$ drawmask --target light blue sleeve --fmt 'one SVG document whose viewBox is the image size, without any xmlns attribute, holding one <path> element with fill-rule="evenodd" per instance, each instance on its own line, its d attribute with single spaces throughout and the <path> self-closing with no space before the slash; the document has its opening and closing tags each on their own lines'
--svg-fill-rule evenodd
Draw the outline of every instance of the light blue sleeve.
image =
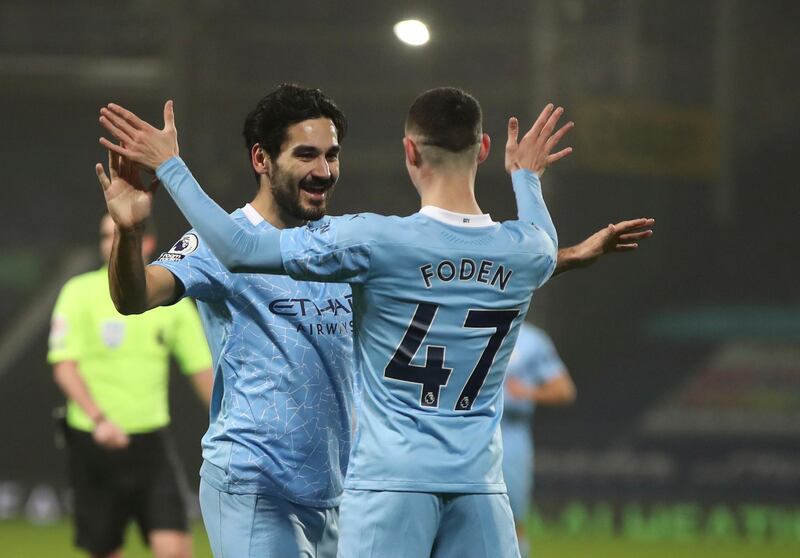
<svg viewBox="0 0 800 558">
<path fill-rule="evenodd" d="M 369 274 L 374 234 L 370 232 L 380 227 L 381 217 L 376 215 L 359 214 L 333 217 L 302 227 L 284 230 L 281 236 L 281 250 L 284 267 L 291 277 L 298 280 L 332 282 L 363 283 Z"/>
<path fill-rule="evenodd" d="M 563 372 L 566 368 L 557 351 L 552 341 L 547 334 L 540 330 L 535 332 L 528 338 L 530 353 L 530 360 L 532 364 L 531 372 L 534 377 L 533 379 L 535 384 L 541 384 L 549 381 Z"/>
<path fill-rule="evenodd" d="M 230 274 L 204 244 L 195 231 L 191 230 L 185 234 L 168 250 L 162 253 L 151 265 L 163 267 L 170 271 L 183 286 L 184 290 L 181 296 L 187 296 L 198 300 L 207 302 L 220 300 L 227 296 L 230 279 Z"/>
<path fill-rule="evenodd" d="M 157 168 L 156 174 L 189 222 L 218 259 L 227 269 L 237 272 L 256 272 L 272 274 L 286 274 L 281 260 L 280 243 L 281 231 L 272 229 L 256 232 L 246 230 L 204 192 L 183 161 L 178 157 L 172 157 Z"/>
<path fill-rule="evenodd" d="M 557 233 L 551 217 L 543 199 L 540 180 L 537 174 L 527 169 L 519 169 L 512 173 L 512 183 L 516 199 L 518 211 L 518 220 L 530 223 L 542 229 L 551 240 L 557 250 L 558 242 Z"/>
</svg>

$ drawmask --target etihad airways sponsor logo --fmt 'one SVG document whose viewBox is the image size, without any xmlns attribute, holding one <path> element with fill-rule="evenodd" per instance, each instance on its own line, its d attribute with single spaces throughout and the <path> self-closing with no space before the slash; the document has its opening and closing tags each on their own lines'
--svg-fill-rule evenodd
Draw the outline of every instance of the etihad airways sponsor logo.
<svg viewBox="0 0 800 558">
<path fill-rule="evenodd" d="M 352 314 L 353 309 L 352 304 L 352 295 L 347 295 L 340 298 L 331 298 L 324 300 L 314 300 L 306 298 L 296 298 L 276 299 L 271 302 L 268 307 L 271 313 L 283 316 L 322 316 L 327 313 L 334 316 L 342 314 Z"/>
</svg>

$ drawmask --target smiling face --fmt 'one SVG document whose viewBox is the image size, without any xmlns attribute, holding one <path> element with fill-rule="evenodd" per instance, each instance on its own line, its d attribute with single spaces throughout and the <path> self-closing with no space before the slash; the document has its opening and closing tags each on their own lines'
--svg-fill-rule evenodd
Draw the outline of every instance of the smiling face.
<svg viewBox="0 0 800 558">
<path fill-rule="evenodd" d="M 329 198 L 339 176 L 339 146 L 336 128 L 329 118 L 314 118 L 297 123 L 288 127 L 285 141 L 276 160 L 272 161 L 270 179 L 270 186 L 277 205 L 286 213 L 295 219 L 306 220 L 316 220 L 325 215 Z"/>
</svg>

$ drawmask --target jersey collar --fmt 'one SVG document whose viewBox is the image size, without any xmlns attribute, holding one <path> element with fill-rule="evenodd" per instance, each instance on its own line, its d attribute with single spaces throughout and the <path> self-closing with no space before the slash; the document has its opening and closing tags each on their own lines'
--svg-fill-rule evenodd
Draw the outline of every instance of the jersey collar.
<svg viewBox="0 0 800 558">
<path fill-rule="evenodd" d="M 247 203 L 243 208 L 242 206 L 242 211 L 251 224 L 255 226 L 259 224 L 265 220 L 255 208 L 253 208 L 251 204 Z"/>
<path fill-rule="evenodd" d="M 487 227 L 495 224 L 492 220 L 490 214 L 485 214 L 477 215 L 452 212 L 435 206 L 427 205 L 420 209 L 419 213 L 433 219 L 449 225 L 461 227 Z"/>
</svg>

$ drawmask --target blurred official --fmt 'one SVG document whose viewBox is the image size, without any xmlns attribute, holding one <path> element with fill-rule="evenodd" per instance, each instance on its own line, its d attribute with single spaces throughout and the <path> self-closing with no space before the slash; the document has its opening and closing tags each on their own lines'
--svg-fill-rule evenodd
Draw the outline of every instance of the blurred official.
<svg viewBox="0 0 800 558">
<path fill-rule="evenodd" d="M 169 354 L 174 356 L 204 402 L 209 403 L 212 383 L 211 359 L 198 314 L 191 302 L 185 300 L 140 316 L 122 316 L 116 311 L 109 294 L 107 267 L 77 276 L 68 281 L 60 293 L 53 313 L 48 360 L 53 366 L 55 380 L 67 398 L 66 431 L 69 475 L 74 494 L 75 544 L 95 557 L 120 557 L 127 524 L 133 519 L 156 557 L 191 557 L 191 543 L 186 512 L 186 481 L 166 430 L 170 419 L 168 405 Z M 114 222 L 105 214 L 100 225 L 100 252 L 107 264 L 114 232 Z M 146 232 L 142 244 L 142 257 L 148 259 L 156 245 L 155 234 Z"/>
</svg>

